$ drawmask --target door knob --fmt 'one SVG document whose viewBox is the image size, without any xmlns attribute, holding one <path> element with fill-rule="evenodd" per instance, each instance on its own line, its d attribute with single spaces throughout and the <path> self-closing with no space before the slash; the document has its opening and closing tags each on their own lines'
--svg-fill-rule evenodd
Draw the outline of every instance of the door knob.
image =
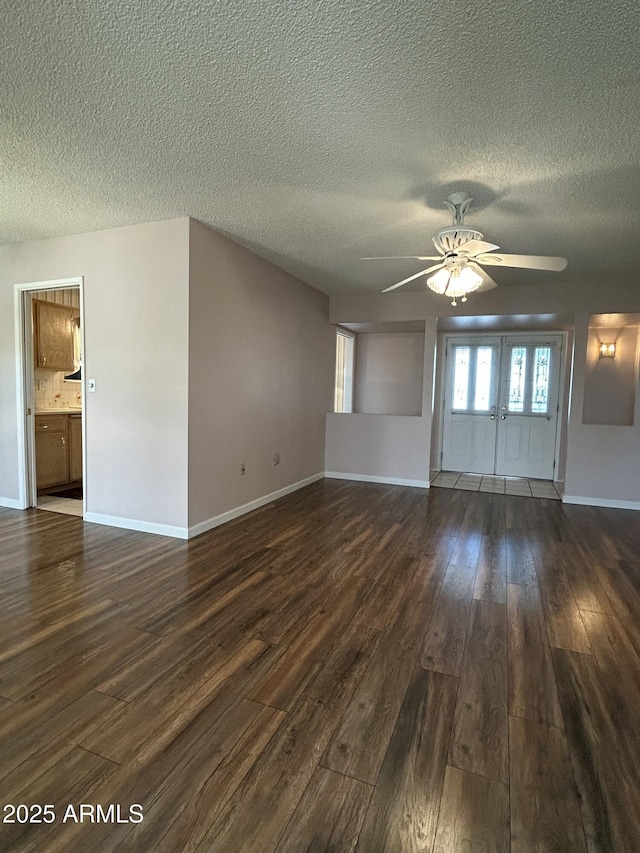
<svg viewBox="0 0 640 853">
<path fill-rule="evenodd" d="M 502 411 L 506 411 L 506 406 L 504 405 L 502 405 L 501 408 Z"/>
<path fill-rule="evenodd" d="M 505 420 L 506 418 L 506 416 L 505 415 L 501 415 L 501 420 Z"/>
<path fill-rule="evenodd" d="M 493 413 L 490 417 L 491 420 L 495 420 L 495 416 Z"/>
</svg>

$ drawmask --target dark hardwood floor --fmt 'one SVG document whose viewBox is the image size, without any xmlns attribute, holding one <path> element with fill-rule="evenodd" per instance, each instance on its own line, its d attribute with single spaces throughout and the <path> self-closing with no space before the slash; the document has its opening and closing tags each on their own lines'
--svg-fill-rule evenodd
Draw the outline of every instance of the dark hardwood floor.
<svg viewBox="0 0 640 853">
<path fill-rule="evenodd" d="M 640 513 L 566 506 L 557 501 L 443 489 L 423 490 L 325 480 L 189 542 L 86 524 L 77 518 L 45 512 L 0 510 L 0 806 L 4 807 L 0 832 L 0 851 L 223 853 L 419 853 L 513 851 L 517 853 L 639 853 L 640 837 Z"/>
</svg>

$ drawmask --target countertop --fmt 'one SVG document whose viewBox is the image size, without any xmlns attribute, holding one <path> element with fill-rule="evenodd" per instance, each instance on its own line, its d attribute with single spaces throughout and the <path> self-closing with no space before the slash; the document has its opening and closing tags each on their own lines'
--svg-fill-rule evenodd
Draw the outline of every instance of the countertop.
<svg viewBox="0 0 640 853">
<path fill-rule="evenodd" d="M 49 416 L 59 414 L 82 414 L 82 408 L 77 407 L 73 408 L 64 408 L 60 407 L 58 408 L 36 409 L 35 414 L 36 416 L 45 415 Z"/>
</svg>

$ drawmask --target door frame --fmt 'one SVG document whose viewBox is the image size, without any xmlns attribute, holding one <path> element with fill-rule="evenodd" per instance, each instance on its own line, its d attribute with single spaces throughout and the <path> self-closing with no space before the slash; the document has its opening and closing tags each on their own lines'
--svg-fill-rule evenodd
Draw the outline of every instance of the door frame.
<svg viewBox="0 0 640 853">
<path fill-rule="evenodd" d="M 87 444 L 86 413 L 86 384 L 84 380 L 86 373 L 85 325 L 84 318 L 84 276 L 14 284 L 16 359 L 16 382 L 18 421 L 18 508 L 26 509 L 37 505 L 37 492 L 35 462 L 35 382 L 33 348 L 33 330 L 31 306 L 33 296 L 37 291 L 79 289 L 80 326 L 83 378 L 81 385 L 82 413 L 83 519 L 86 513 Z"/>
<path fill-rule="evenodd" d="M 567 425 L 568 414 L 567 403 L 568 334 L 566 330 L 535 328 L 530 329 L 522 328 L 493 328 L 491 329 L 469 331 L 465 330 L 442 332 L 438 335 L 439 350 L 438 357 L 439 367 L 436 379 L 436 392 L 433 399 L 437 402 L 437 411 L 434 411 L 434 426 L 437 431 L 437 441 L 435 447 L 436 456 L 432 468 L 438 471 L 442 470 L 443 446 L 443 436 L 445 417 L 447 370 L 447 354 L 450 339 L 461 339 L 498 337 L 502 338 L 518 336 L 548 335 L 561 336 L 558 397 L 558 406 L 554 452 L 555 460 L 553 482 L 562 482 L 559 478 L 562 437 Z"/>
</svg>

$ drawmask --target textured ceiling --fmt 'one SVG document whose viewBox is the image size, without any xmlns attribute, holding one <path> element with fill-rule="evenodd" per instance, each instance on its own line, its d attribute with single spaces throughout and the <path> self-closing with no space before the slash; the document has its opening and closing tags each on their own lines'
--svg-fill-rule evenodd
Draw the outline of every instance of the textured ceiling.
<svg viewBox="0 0 640 853">
<path fill-rule="evenodd" d="M 507 252 L 564 255 L 569 269 L 558 274 L 490 269 L 499 285 L 576 281 L 639 282 L 640 226 L 640 6 L 636 0 L 511 0 L 462 0 L 456 3 L 408 0 L 245 0 L 241 3 L 205 0 L 36 0 L 1 0 L 0 244 L 188 215 L 200 219 L 325 292 L 374 292 L 420 269 L 417 261 L 362 262 L 361 255 L 431 253 L 431 232 L 451 220 L 441 201 L 454 189 L 468 189 L 476 200 L 466 220 Z"/>
</svg>

